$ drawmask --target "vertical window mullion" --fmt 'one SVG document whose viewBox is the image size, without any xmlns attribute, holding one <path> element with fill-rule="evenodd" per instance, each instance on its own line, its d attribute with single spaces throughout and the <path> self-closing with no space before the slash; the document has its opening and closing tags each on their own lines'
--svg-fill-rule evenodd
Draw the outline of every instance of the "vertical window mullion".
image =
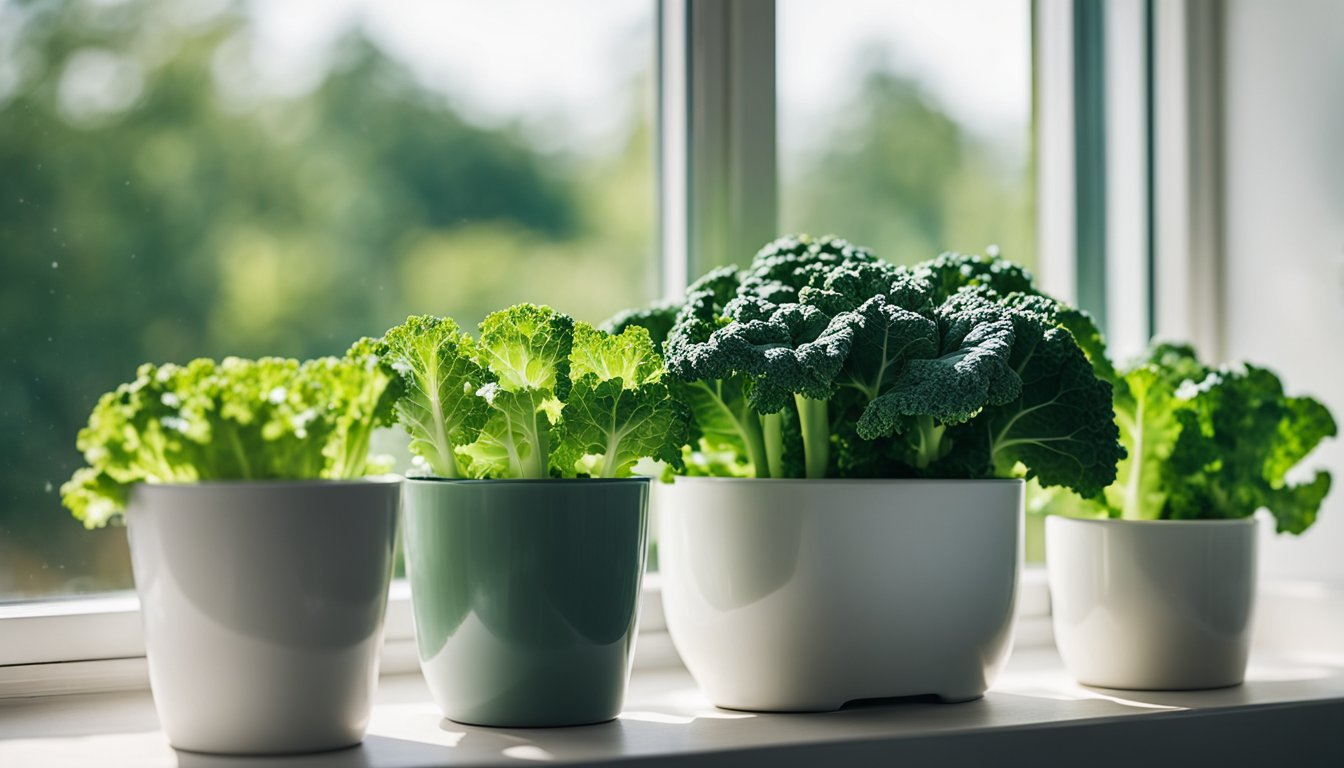
<svg viewBox="0 0 1344 768">
<path fill-rule="evenodd" d="M 1037 0 L 1033 4 L 1033 85 L 1034 161 L 1036 165 L 1037 201 L 1038 280 L 1044 290 L 1066 301 L 1076 303 L 1078 298 L 1075 144 L 1073 0 Z"/>
<path fill-rule="evenodd" d="M 1128 360 L 1142 352 L 1152 334 L 1150 272 L 1152 237 L 1150 197 L 1151 173 L 1150 116 L 1148 80 L 1149 58 L 1148 0 L 1112 0 L 1104 5 L 1103 28 L 1104 44 L 1104 157 L 1105 319 L 1111 356 L 1118 361 Z"/>
<path fill-rule="evenodd" d="M 1192 341 L 1206 358 L 1219 361 L 1223 356 L 1221 325 L 1223 298 L 1221 259 L 1222 212 L 1221 207 L 1221 17 L 1220 4 L 1174 0 L 1153 3 L 1153 74 L 1154 332 L 1161 337 Z"/>
<path fill-rule="evenodd" d="M 690 272 L 689 149 L 690 135 L 689 32 L 688 28 L 689 0 L 659 0 L 657 10 L 657 56 L 656 69 L 657 95 L 657 192 L 659 252 L 661 265 L 661 295 L 666 298 L 677 298 L 688 281 Z"/>
<path fill-rule="evenodd" d="M 1105 6 L 1093 0 L 1076 0 L 1073 4 L 1073 37 L 1074 157 L 1076 174 L 1075 215 L 1076 219 L 1075 242 L 1078 305 L 1094 315 L 1101 327 L 1108 328 L 1107 293 L 1107 124 L 1105 63 L 1106 59 Z"/>
<path fill-rule="evenodd" d="M 1154 299 L 1164 277 L 1156 260 L 1158 200 L 1154 195 L 1160 172 L 1155 161 L 1153 38 L 1152 4 L 1147 0 L 1037 0 L 1034 6 L 1036 37 L 1037 160 L 1042 287 L 1092 313 L 1106 333 L 1112 358 L 1123 361 L 1140 352 L 1154 331 L 1159 311 Z"/>
<path fill-rule="evenodd" d="M 775 12 L 773 0 L 744 0 L 728 3 L 711 0 L 661 0 L 659 8 L 660 217 L 664 295 L 679 296 L 686 282 L 713 266 L 742 262 L 776 234 L 778 189 L 776 139 Z"/>
</svg>

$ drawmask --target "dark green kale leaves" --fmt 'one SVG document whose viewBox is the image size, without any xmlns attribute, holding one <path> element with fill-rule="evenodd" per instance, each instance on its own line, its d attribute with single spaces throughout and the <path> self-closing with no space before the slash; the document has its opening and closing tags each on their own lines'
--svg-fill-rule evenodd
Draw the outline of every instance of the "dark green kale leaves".
<svg viewBox="0 0 1344 768">
<path fill-rule="evenodd" d="M 1095 376 L 1091 362 L 1061 318 L 1085 315 L 1038 296 L 1026 271 L 1001 259 L 950 254 L 912 268 L 896 267 L 838 238 L 785 237 L 764 247 L 746 269 L 720 268 L 690 286 L 665 342 L 670 386 L 692 411 L 694 438 L 688 456 L 734 454 L 734 461 L 705 464 L 709 472 L 764 477 L 983 477 L 1028 475 L 1093 496 L 1112 481 L 1120 449 L 1110 403 L 1110 383 Z M 623 317 L 655 325 L 668 314 L 664 310 Z"/>
</svg>

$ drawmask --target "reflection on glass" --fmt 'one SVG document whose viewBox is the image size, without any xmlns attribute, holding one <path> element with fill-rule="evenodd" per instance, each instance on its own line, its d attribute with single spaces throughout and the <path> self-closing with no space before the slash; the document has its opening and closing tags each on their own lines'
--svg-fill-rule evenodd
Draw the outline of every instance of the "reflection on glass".
<svg viewBox="0 0 1344 768">
<path fill-rule="evenodd" d="M 1006 257 L 1034 266 L 1034 199 L 1031 178 L 1031 73 L 1030 4 L 1025 0 L 841 0 L 824 4 L 809 0 L 780 0 L 778 7 L 778 75 L 781 178 L 781 224 L 784 231 L 840 234 L 899 264 L 923 260 L 946 250 L 981 252 L 996 243 Z"/>
<path fill-rule="evenodd" d="M 469 323 L 510 302 L 541 301 L 593 322 L 654 295 L 650 77 L 652 57 L 652 2 L 373 2 L 234 3 L 227 0 L 57 0 L 36 5 L 0 0 L 0 455 L 0 600 L 129 587 L 131 578 L 122 529 L 84 532 L 59 505 L 57 489 L 78 462 L 73 439 L 98 394 L 133 376 L 137 363 L 233 354 L 305 356 L 340 353 L 353 338 L 377 334 L 411 313 L 448 314 Z"/>
</svg>

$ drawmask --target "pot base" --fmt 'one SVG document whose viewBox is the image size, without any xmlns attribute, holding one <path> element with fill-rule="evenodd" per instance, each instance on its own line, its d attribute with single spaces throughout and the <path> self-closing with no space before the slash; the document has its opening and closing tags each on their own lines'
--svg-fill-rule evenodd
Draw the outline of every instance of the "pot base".
<svg viewBox="0 0 1344 768">
<path fill-rule="evenodd" d="M 1192 684 L 1171 684 L 1166 682 L 1154 685 L 1123 685 L 1114 683 L 1108 684 L 1078 680 L 1079 684 L 1085 687 L 1119 691 L 1195 691 L 1220 690 L 1237 687 L 1244 684 L 1244 676 L 1232 682 L 1198 683 Z"/>
<path fill-rule="evenodd" d="M 475 718 L 461 719 L 446 715 L 445 719 L 457 724 L 476 727 L 535 729 L 570 728 L 600 725 L 612 722 L 617 719 L 617 715 L 599 719 L 577 719 L 571 722 L 563 719 L 548 719 L 544 722 L 539 723 L 527 721 L 521 722 L 511 719 L 496 720 L 487 718 Z"/>
<path fill-rule="evenodd" d="M 958 704 L 984 699 L 984 691 L 974 693 L 950 694 L 914 694 L 890 696 L 867 697 L 847 700 L 840 703 L 823 703 L 774 705 L 733 705 L 722 703 L 715 703 L 716 708 L 735 711 L 761 713 L 794 714 L 822 713 L 839 711 L 848 707 L 877 705 L 915 701 L 931 701 L 943 704 Z"/>
<path fill-rule="evenodd" d="M 289 757 L 301 755 L 324 755 L 352 749 L 359 746 L 363 741 L 362 737 L 354 741 L 344 740 L 338 744 L 322 744 L 294 747 L 287 746 L 274 749 L 258 748 L 233 749 L 205 746 L 184 746 L 170 739 L 169 744 L 175 751 L 209 756 L 246 757 Z"/>
</svg>

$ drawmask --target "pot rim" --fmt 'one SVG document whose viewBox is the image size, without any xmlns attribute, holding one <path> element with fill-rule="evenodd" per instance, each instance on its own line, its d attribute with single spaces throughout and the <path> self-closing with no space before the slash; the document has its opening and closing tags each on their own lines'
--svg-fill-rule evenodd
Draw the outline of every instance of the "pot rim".
<svg viewBox="0 0 1344 768">
<path fill-rule="evenodd" d="M 1050 525 L 1057 521 L 1061 524 L 1070 524 L 1075 523 L 1084 524 L 1159 528 L 1210 527 L 1238 527 L 1255 526 L 1258 522 L 1255 516 L 1236 518 L 1180 520 L 1158 519 L 1146 519 L 1142 520 L 1107 518 L 1084 518 L 1059 515 L 1046 515 L 1046 524 Z"/>
<path fill-rule="evenodd" d="M 162 483 L 149 481 L 134 483 L 133 489 L 195 490 L 246 489 L 293 489 L 356 486 L 392 486 L 403 482 L 403 477 L 395 473 L 358 478 L 338 479 L 310 478 L 306 479 L 291 479 L 287 478 L 271 479 L 207 480 L 208 481 Z"/>
<path fill-rule="evenodd" d="M 767 483 L 777 485 L 800 484 L 863 485 L 923 485 L 942 484 L 953 485 L 976 484 L 1015 484 L 1021 486 L 1025 484 L 1025 480 L 1021 478 L 986 478 L 964 479 L 932 478 L 756 478 L 693 476 L 675 476 L 672 486 L 682 482 L 745 483 Z"/>
<path fill-rule="evenodd" d="M 651 483 L 655 478 L 644 476 L 637 476 L 621 478 L 512 478 L 490 479 L 468 478 L 446 478 L 434 476 L 405 477 L 405 484 L 446 485 L 500 485 L 509 484 L 542 486 L 551 485 L 565 486 L 584 485 L 613 485 Z"/>
</svg>

